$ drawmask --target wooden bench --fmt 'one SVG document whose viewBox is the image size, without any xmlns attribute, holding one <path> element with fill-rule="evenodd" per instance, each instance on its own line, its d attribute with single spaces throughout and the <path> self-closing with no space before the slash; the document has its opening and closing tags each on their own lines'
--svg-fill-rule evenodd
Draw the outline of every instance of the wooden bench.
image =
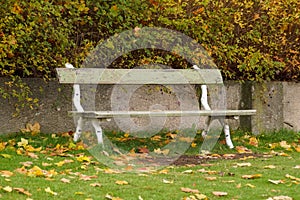
<svg viewBox="0 0 300 200">
<path fill-rule="evenodd" d="M 196 66 L 192 69 L 118 69 L 96 68 L 75 68 L 70 64 L 66 64 L 66 68 L 56 68 L 60 83 L 67 84 L 73 84 L 73 103 L 77 111 L 70 111 L 69 114 L 79 116 L 74 138 L 74 142 L 78 140 L 82 132 L 83 124 L 85 120 L 91 120 L 93 126 L 97 135 L 98 143 L 103 143 L 102 130 L 99 119 L 110 119 L 116 117 L 141 117 L 145 116 L 156 117 L 174 117 L 197 116 L 224 117 L 231 116 L 252 115 L 256 114 L 256 110 L 211 110 L 207 98 L 207 85 L 218 84 L 223 84 L 221 73 L 218 69 L 200 69 Z M 172 85 L 182 84 L 201 85 L 202 94 L 201 99 L 201 103 L 205 110 L 196 110 L 182 111 L 178 110 L 154 111 L 85 111 L 81 105 L 80 88 L 81 84 L 124 84 L 122 85 L 147 84 Z M 226 142 L 229 147 L 234 148 L 230 138 L 229 126 L 223 123 Z M 204 130 L 204 134 L 209 130 Z"/>
</svg>

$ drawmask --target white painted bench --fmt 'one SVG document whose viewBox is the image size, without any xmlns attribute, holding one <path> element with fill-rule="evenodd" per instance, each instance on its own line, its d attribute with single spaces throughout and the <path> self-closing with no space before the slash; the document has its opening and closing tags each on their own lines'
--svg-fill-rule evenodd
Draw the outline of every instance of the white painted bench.
<svg viewBox="0 0 300 200">
<path fill-rule="evenodd" d="M 256 110 L 211 110 L 207 98 L 207 85 L 218 84 L 223 84 L 221 73 L 218 69 L 200 69 L 196 66 L 192 69 L 118 69 L 96 68 L 75 68 L 70 64 L 66 64 L 66 68 L 56 68 L 60 83 L 69 84 L 73 84 L 73 103 L 77 111 L 70 111 L 69 114 L 79 116 L 74 138 L 74 142 L 78 140 L 82 132 L 83 124 L 85 120 L 91 120 L 93 126 L 99 143 L 103 143 L 102 130 L 99 119 L 110 119 L 116 117 L 141 117 L 145 116 L 156 117 L 171 117 L 200 116 L 223 117 L 231 116 L 252 115 L 256 114 Z M 80 86 L 82 84 L 121 84 L 123 85 L 146 84 L 173 85 L 182 84 L 201 85 L 202 96 L 201 97 L 201 103 L 204 109 L 205 110 L 197 110 L 183 111 L 177 110 L 155 111 L 85 111 L 81 105 Z M 226 142 L 230 148 L 234 148 L 230 138 L 229 126 L 223 123 Z M 204 130 L 203 133 L 205 133 L 209 130 Z"/>
</svg>

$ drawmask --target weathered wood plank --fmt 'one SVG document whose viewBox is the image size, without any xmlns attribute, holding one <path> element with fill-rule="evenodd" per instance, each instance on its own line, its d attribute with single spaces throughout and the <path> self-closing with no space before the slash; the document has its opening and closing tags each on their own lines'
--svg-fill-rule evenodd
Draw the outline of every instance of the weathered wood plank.
<svg viewBox="0 0 300 200">
<path fill-rule="evenodd" d="M 95 68 L 78 68 L 74 69 L 60 68 L 56 68 L 60 83 L 77 84 L 207 84 L 223 84 L 221 73 L 218 69 L 154 69 L 117 69 Z"/>
<path fill-rule="evenodd" d="M 150 117 L 148 116 L 155 117 L 182 117 L 203 116 L 213 116 L 217 117 L 234 116 L 255 115 L 256 114 L 256 110 L 206 110 L 188 111 L 168 110 L 166 111 L 87 111 L 83 112 L 71 111 L 68 113 L 71 115 L 81 116 L 87 118 L 103 118 L 124 117 Z"/>
</svg>

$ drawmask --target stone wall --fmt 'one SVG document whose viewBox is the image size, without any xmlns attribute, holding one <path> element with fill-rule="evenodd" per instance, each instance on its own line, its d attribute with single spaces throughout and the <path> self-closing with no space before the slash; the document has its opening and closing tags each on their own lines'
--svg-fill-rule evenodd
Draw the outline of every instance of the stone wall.
<svg viewBox="0 0 300 200">
<path fill-rule="evenodd" d="M 247 83 L 241 84 L 233 81 L 225 82 L 227 109 L 245 109 L 250 108 L 257 109 L 257 115 L 252 117 L 241 117 L 237 120 L 233 119 L 226 119 L 232 129 L 240 129 L 250 130 L 254 133 L 258 133 L 286 128 L 300 131 L 300 83 L 276 82 L 269 82 L 261 84 L 255 83 Z M 67 111 L 72 110 L 72 105 L 71 101 L 72 93 L 72 85 L 61 85 L 57 81 L 53 81 L 46 83 L 39 79 L 27 79 L 25 80 L 32 88 L 34 93 L 40 100 L 40 106 L 32 110 L 26 109 L 17 117 L 12 117 L 15 110 L 13 102 L 0 98 L 0 133 L 18 132 L 22 128 L 28 123 L 40 122 L 42 132 L 47 133 L 74 131 L 75 127 L 73 118 L 67 115 Z M 137 90 L 130 100 L 130 107 L 134 109 L 150 109 L 159 109 L 163 108 L 170 109 L 182 109 L 182 102 L 179 102 L 178 95 L 180 100 L 184 100 L 184 104 L 187 109 L 194 107 L 197 108 L 196 101 L 192 88 L 185 86 L 176 89 L 177 96 L 171 93 L 168 88 L 153 86 L 144 86 Z M 111 103 L 112 86 L 98 86 L 95 106 L 99 109 L 110 109 Z M 149 119 L 137 120 L 133 119 L 137 127 L 142 126 L 149 128 L 154 127 L 164 119 Z M 171 118 L 166 120 L 165 124 L 159 126 L 159 128 L 177 128 L 183 123 L 177 118 Z M 103 125 L 105 129 L 115 129 L 120 126 L 113 121 L 109 122 L 104 122 Z M 202 117 L 199 121 L 198 128 L 203 128 L 206 119 Z M 184 122 L 188 127 L 190 121 L 199 120 L 191 117 Z M 4 79 L 0 79 L 0 85 L 3 85 Z"/>
</svg>

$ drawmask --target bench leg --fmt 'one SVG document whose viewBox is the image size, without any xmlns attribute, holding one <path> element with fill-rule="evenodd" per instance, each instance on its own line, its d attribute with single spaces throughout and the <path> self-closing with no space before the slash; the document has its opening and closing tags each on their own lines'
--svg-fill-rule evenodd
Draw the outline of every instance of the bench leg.
<svg viewBox="0 0 300 200">
<path fill-rule="evenodd" d="M 206 110 L 211 110 L 211 109 L 208 103 L 207 92 L 207 86 L 205 85 L 201 85 L 201 91 L 202 95 L 201 96 L 201 103 L 205 111 Z M 223 125 L 224 129 L 225 138 L 227 146 L 231 149 L 234 148 L 233 144 L 231 140 L 230 133 L 229 125 L 225 124 L 220 121 L 221 124 Z M 209 130 L 209 125 L 211 121 L 211 118 L 209 118 L 206 123 L 207 127 L 202 131 L 202 137 L 204 137 L 208 134 Z"/>
<path fill-rule="evenodd" d="M 102 135 L 103 133 L 102 128 L 101 128 L 99 120 L 95 119 L 93 119 L 92 122 L 93 127 L 94 127 L 98 142 L 98 144 L 103 144 L 103 135 Z"/>
<path fill-rule="evenodd" d="M 81 135 L 82 131 L 82 129 L 84 121 L 82 117 L 79 117 L 78 122 L 77 120 L 77 125 L 73 140 L 75 141 L 73 142 L 77 142 L 79 139 Z"/>
<path fill-rule="evenodd" d="M 234 146 L 231 140 L 230 134 L 230 130 L 229 125 L 225 124 L 224 127 L 225 140 L 227 145 L 230 149 L 234 148 Z"/>
</svg>

